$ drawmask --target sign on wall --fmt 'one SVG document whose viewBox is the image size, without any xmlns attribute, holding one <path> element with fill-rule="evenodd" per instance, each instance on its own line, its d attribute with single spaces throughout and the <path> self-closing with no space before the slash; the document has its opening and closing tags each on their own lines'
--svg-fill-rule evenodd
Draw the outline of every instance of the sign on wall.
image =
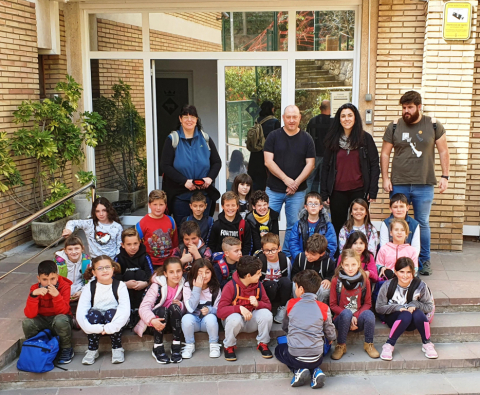
<svg viewBox="0 0 480 395">
<path fill-rule="evenodd" d="M 331 91 L 330 101 L 331 109 L 331 117 L 333 118 L 335 115 L 339 107 L 346 103 L 347 103 L 351 102 L 350 95 L 350 91 Z"/>
<path fill-rule="evenodd" d="M 460 2 L 450 1 L 446 3 L 445 2 L 443 18 L 443 38 L 446 40 L 466 40 L 470 39 L 471 25 L 472 7 L 470 3 L 466 2 Z"/>
</svg>

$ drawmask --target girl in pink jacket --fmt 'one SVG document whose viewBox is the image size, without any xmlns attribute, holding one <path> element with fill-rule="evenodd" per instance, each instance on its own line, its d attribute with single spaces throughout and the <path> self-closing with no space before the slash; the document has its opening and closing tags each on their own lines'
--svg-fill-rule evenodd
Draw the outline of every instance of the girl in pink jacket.
<svg viewBox="0 0 480 395">
<path fill-rule="evenodd" d="M 379 277 L 385 277 L 389 279 L 393 278 L 394 274 L 393 272 L 397 259 L 401 257 L 408 257 L 414 262 L 415 270 L 415 275 L 417 275 L 418 269 L 418 251 L 410 245 L 405 243 L 406 238 L 409 233 L 409 227 L 407 223 L 404 219 L 395 218 L 390 221 L 390 234 L 392 237 L 393 242 L 389 242 L 381 247 L 377 255 L 377 268 Z"/>
<path fill-rule="evenodd" d="M 343 249 L 352 249 L 355 253 L 361 263 L 362 268 L 370 279 L 370 283 L 376 283 L 378 280 L 377 268 L 375 262 L 374 254 L 367 249 L 368 243 L 366 235 L 360 231 L 352 231 L 348 236 L 345 244 Z M 337 265 L 338 267 L 341 263 L 341 257 L 340 255 Z"/>
<path fill-rule="evenodd" d="M 163 265 L 158 268 L 152 277 L 151 281 L 151 285 L 144 298 L 139 308 L 139 314 L 141 319 L 134 330 L 141 338 L 148 326 L 152 327 L 154 335 L 154 344 L 152 354 L 157 363 L 167 364 L 171 362 L 178 363 L 182 361 L 181 350 L 181 337 L 182 333 L 181 322 L 184 306 L 181 301 L 184 282 L 182 264 L 179 258 L 175 257 L 171 257 L 166 259 Z M 163 333 L 164 329 L 168 324 L 173 330 L 173 340 L 171 350 L 171 358 L 167 356 L 163 343 Z"/>
</svg>

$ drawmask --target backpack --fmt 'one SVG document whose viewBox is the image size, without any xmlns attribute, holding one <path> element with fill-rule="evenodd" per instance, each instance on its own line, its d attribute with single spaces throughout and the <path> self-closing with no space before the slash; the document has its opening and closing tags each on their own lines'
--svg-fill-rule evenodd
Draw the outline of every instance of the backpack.
<svg viewBox="0 0 480 395">
<path fill-rule="evenodd" d="M 91 305 L 93 308 L 94 304 L 94 299 L 96 290 L 97 280 L 95 279 L 90 282 L 91 300 Z M 112 287 L 112 291 L 116 301 L 117 301 L 118 304 L 119 297 L 118 299 L 118 289 L 120 282 L 119 280 L 115 279 L 113 279 Z"/>
<path fill-rule="evenodd" d="M 239 239 L 242 243 L 243 245 L 243 239 L 245 231 L 245 219 L 242 218 L 239 223 Z"/>
<path fill-rule="evenodd" d="M 240 288 L 236 281 L 232 278 L 233 285 L 235 290 L 234 297 L 232 300 L 232 305 L 237 305 L 237 302 L 239 299 L 244 300 L 249 300 L 249 297 L 244 297 L 240 296 L 241 292 L 240 293 Z M 260 283 L 258 285 L 256 297 L 257 301 L 262 299 L 262 287 Z"/>
<path fill-rule="evenodd" d="M 287 258 L 285 254 L 281 251 L 280 251 L 278 255 L 279 255 L 279 261 L 280 271 L 282 275 L 282 277 L 288 276 L 288 268 Z M 265 254 L 260 250 L 253 254 L 262 261 L 262 275 L 263 279 L 261 279 L 262 282 L 265 277 L 266 277 L 267 273 L 268 263 Z M 284 275 L 284 273 L 287 273 L 287 274 Z"/>
<path fill-rule="evenodd" d="M 54 261 L 56 262 L 58 269 L 58 274 L 63 277 L 68 278 L 68 269 L 66 261 L 61 257 L 57 255 L 55 255 Z M 88 267 L 91 266 L 91 261 L 90 257 L 86 254 L 82 252 L 81 265 L 80 271 L 83 275 Z M 87 281 L 87 280 L 83 281 L 86 285 Z"/>
<path fill-rule="evenodd" d="M 180 138 L 179 137 L 178 131 L 173 131 L 169 134 L 171 137 L 173 150 L 174 149 L 175 151 L 179 143 Z M 209 135 L 202 130 L 200 130 L 200 132 L 205 140 L 207 144 L 207 146 L 210 152 L 209 138 Z"/>
<path fill-rule="evenodd" d="M 247 149 L 251 152 L 258 152 L 262 150 L 264 146 L 265 141 L 265 137 L 263 131 L 262 124 L 269 120 L 275 117 L 271 115 L 266 117 L 260 122 L 255 121 L 254 125 L 248 130 L 247 134 L 246 145 Z"/>
<path fill-rule="evenodd" d="M 17 362 L 17 369 L 23 371 L 37 373 L 42 373 L 50 371 L 55 367 L 54 362 L 55 359 L 59 350 L 59 340 L 58 336 L 53 336 L 49 329 L 42 330 L 36 336 L 24 341 L 21 351 L 19 359 Z"/>
<path fill-rule="evenodd" d="M 395 133 L 396 127 L 397 127 L 398 119 L 393 121 L 392 130 L 392 140 Z M 435 132 L 436 132 L 437 128 L 436 118 L 431 118 L 432 124 Z"/>
<path fill-rule="evenodd" d="M 217 263 L 220 269 L 222 274 L 222 278 L 225 280 L 226 279 L 230 276 L 230 273 L 227 262 L 225 261 L 223 252 L 218 252 L 213 254 L 212 258 L 212 262 L 213 262 Z"/>
<path fill-rule="evenodd" d="M 140 225 L 140 222 L 138 222 L 135 226 L 135 228 L 137 231 L 142 242 L 144 242 L 144 235 Z M 176 228 L 175 222 L 171 216 L 167 215 L 166 215 L 169 219 L 171 223 L 172 228 L 175 232 Z"/>
<path fill-rule="evenodd" d="M 339 304 L 341 295 L 341 290 L 343 286 L 342 282 L 338 279 L 336 287 L 337 299 L 337 304 Z M 361 305 L 365 304 L 364 303 L 366 292 L 366 286 L 362 286 L 361 301 Z"/>
</svg>

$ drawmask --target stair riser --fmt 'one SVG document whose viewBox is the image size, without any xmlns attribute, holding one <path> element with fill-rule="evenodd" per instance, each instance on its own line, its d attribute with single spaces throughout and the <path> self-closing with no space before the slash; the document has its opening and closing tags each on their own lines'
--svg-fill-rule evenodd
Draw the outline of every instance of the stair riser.
<svg viewBox="0 0 480 395">
<path fill-rule="evenodd" d="M 453 305 L 439 306 L 435 306 L 435 312 L 438 313 L 450 313 L 471 312 L 480 312 L 480 305 L 475 305 L 471 304 L 473 305 Z"/>
</svg>

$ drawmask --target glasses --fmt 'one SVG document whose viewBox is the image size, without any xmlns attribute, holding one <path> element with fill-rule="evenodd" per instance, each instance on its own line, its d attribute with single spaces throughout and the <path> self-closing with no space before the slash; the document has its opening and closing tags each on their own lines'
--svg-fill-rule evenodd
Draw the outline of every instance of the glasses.
<svg viewBox="0 0 480 395">
<path fill-rule="evenodd" d="M 98 267 L 94 270 L 101 271 L 99 272 L 104 271 L 108 271 L 112 269 L 112 266 L 101 266 L 99 267 Z"/>
<path fill-rule="evenodd" d="M 194 116 L 188 116 L 184 115 L 183 117 L 182 115 L 182 120 L 195 120 L 198 118 Z"/>
<path fill-rule="evenodd" d="M 278 252 L 278 249 L 274 249 L 272 250 L 263 250 L 263 253 L 267 255 L 274 254 Z"/>
<path fill-rule="evenodd" d="M 311 202 L 306 204 L 308 205 L 306 206 L 314 208 L 317 207 L 321 206 L 321 204 L 317 203 L 313 203 Z"/>
</svg>

